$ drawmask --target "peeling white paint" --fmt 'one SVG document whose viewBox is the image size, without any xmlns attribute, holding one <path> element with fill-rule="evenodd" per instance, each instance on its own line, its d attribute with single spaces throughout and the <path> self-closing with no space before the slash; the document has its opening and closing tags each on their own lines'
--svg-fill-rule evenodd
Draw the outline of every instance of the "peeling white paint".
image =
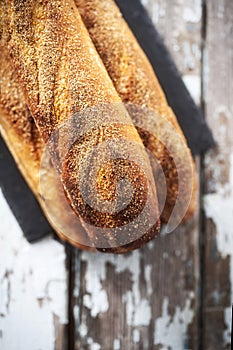
<svg viewBox="0 0 233 350">
<path fill-rule="evenodd" d="M 151 308 L 148 300 L 146 299 L 142 299 L 135 309 L 134 318 L 134 326 L 147 326 L 150 324 L 151 316 Z"/>
<path fill-rule="evenodd" d="M 50 237 L 31 245 L 24 239 L 22 232 L 17 222 L 11 212 L 0 190 L 0 223 L 1 221 L 0 233 L 0 331 L 2 335 L 0 338 L 0 348 L 4 350 L 54 350 L 55 339 L 54 318 L 54 314 L 58 317 L 60 325 L 67 323 L 67 277 L 65 267 L 65 254 L 64 247 Z"/>
<path fill-rule="evenodd" d="M 193 7 L 189 6 L 190 7 L 184 7 L 183 10 L 183 18 L 185 22 L 198 23 L 201 21 L 202 12 L 201 1 L 202 0 L 197 0 L 193 1 Z"/>
<path fill-rule="evenodd" d="M 196 103 L 199 104 L 201 96 L 201 88 L 200 77 L 192 74 L 187 74 L 183 76 L 183 80 L 186 86 Z"/>
<path fill-rule="evenodd" d="M 231 226 L 232 228 L 233 208 L 233 153 L 230 159 L 230 172 L 229 183 L 223 186 L 220 185 L 216 192 L 216 193 L 209 194 L 204 197 L 204 206 L 206 214 L 208 218 L 212 219 L 216 226 L 218 234 L 216 235 L 217 245 L 218 250 L 223 258 L 230 256 L 231 258 L 231 272 L 230 279 L 233 283 L 233 236 Z M 231 291 L 231 299 L 233 302 L 233 285 Z"/>
<path fill-rule="evenodd" d="M 138 329 L 134 329 L 133 332 L 133 339 L 134 343 L 138 343 L 140 340 L 140 333 Z"/>
<path fill-rule="evenodd" d="M 133 283 L 132 290 L 127 292 L 125 296 L 123 296 L 123 302 L 126 302 L 127 314 L 127 322 L 129 326 L 139 327 L 140 326 L 147 326 L 150 324 L 151 316 L 151 308 L 147 299 L 141 298 L 140 291 L 140 251 L 134 251 L 131 255 L 126 257 L 121 255 L 117 260 L 116 268 L 116 272 L 121 272 L 127 270 L 131 272 L 132 280 Z"/>
<path fill-rule="evenodd" d="M 192 321 L 194 316 L 194 311 L 191 307 L 191 302 L 194 297 L 194 293 L 190 293 L 190 294 L 186 301 L 183 309 L 176 307 L 174 315 L 172 316 L 168 313 L 169 299 L 166 297 L 164 298 L 162 308 L 162 315 L 155 321 L 154 344 L 162 346 L 160 350 L 176 350 L 184 348 L 184 344 L 186 337 L 188 326 Z"/>
<path fill-rule="evenodd" d="M 217 232 L 216 238 L 218 251 L 224 259 L 225 258 L 230 255 L 230 276 L 229 276 L 231 283 L 231 303 L 233 303 L 233 238 L 232 229 L 233 207 L 233 153 L 230 158 L 230 171 L 229 182 L 223 186 L 219 185 L 215 193 L 209 194 L 204 197 L 204 206 L 207 218 L 212 219 L 216 226 Z M 225 344 L 229 344 L 231 336 L 230 337 L 231 317 L 231 308 L 229 304 L 229 307 L 225 309 L 224 315 L 225 317 L 225 324 L 227 328 L 224 332 L 223 336 L 224 338 Z"/>
<path fill-rule="evenodd" d="M 218 234 L 216 235 L 218 250 L 224 258 L 229 255 L 231 256 L 233 252 L 233 237 L 231 228 L 232 224 L 233 212 L 233 196 L 222 196 L 220 192 L 212 194 L 206 195 L 204 199 L 205 208 L 207 217 L 212 219 L 216 225 Z"/>
<path fill-rule="evenodd" d="M 79 327 L 79 332 L 81 337 L 86 337 L 88 333 L 88 331 L 87 327 L 85 323 L 81 323 L 81 325 Z"/>
<path fill-rule="evenodd" d="M 101 348 L 100 344 L 97 343 L 93 341 L 93 339 L 89 337 L 87 340 L 88 345 L 90 345 L 90 350 L 101 350 Z"/>
<path fill-rule="evenodd" d="M 91 254 L 87 252 L 83 252 L 82 256 L 82 260 L 86 262 L 86 275 L 85 273 L 87 295 L 86 293 L 83 298 L 85 306 L 90 309 L 91 316 L 95 317 L 100 313 L 106 312 L 108 310 L 109 306 L 107 294 L 102 285 L 102 281 L 106 281 L 106 264 L 111 263 L 115 268 L 115 273 L 121 273 L 128 270 L 131 274 L 132 282 L 132 290 L 128 291 L 123 295 L 122 300 L 126 305 L 127 319 L 127 324 L 130 326 L 148 326 L 151 318 L 151 309 L 148 300 L 140 296 L 140 280 L 139 282 L 140 275 L 140 251 L 135 251 L 128 256 L 119 255 L 119 256 L 96 254 Z M 148 285 L 148 296 L 151 292 L 152 288 L 149 282 Z M 149 276 L 147 276 L 148 280 Z"/>
<path fill-rule="evenodd" d="M 230 344 L 231 334 L 231 329 L 232 317 L 233 317 L 232 313 L 232 309 L 233 308 L 229 307 L 225 309 L 224 314 L 224 322 L 226 327 L 226 331 L 225 329 L 223 336 L 224 345 L 228 345 Z"/>
<path fill-rule="evenodd" d="M 133 292 L 129 291 L 127 293 L 122 296 L 122 301 L 126 306 L 126 320 L 128 325 L 132 325 L 133 323 L 134 310 L 133 303 L 133 298 L 132 293 Z"/>
<path fill-rule="evenodd" d="M 184 58 L 185 66 L 186 70 L 191 71 L 195 68 L 195 58 L 192 52 L 192 49 L 190 41 L 184 40 L 182 44 L 184 54 Z M 195 77 L 199 78 L 199 80 L 201 79 L 197 76 Z"/>
<path fill-rule="evenodd" d="M 85 276 L 86 282 L 86 289 L 88 294 L 84 294 L 83 302 L 86 307 L 90 309 L 91 315 L 92 317 L 96 317 L 99 313 L 103 313 L 107 311 L 109 307 L 108 299 L 106 291 L 102 288 L 102 281 L 105 280 L 106 274 L 105 268 L 106 258 L 103 254 L 91 254 L 83 251 L 82 260 L 86 262 L 86 272 Z"/>
<path fill-rule="evenodd" d="M 79 310 L 79 306 L 78 305 L 74 305 L 73 312 L 74 319 L 77 320 L 79 317 L 79 313 L 80 315 Z"/>
<path fill-rule="evenodd" d="M 120 350 L 120 340 L 118 339 L 114 339 L 113 350 Z"/>
</svg>

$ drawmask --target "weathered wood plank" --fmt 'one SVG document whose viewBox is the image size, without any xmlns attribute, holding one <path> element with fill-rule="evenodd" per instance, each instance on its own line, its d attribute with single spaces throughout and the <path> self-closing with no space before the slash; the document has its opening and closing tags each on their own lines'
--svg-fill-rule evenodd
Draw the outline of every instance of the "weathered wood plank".
<svg viewBox="0 0 233 350">
<path fill-rule="evenodd" d="M 233 200 L 233 86 L 233 4 L 231 0 L 216 1 L 207 0 L 207 24 L 205 76 L 205 97 L 207 117 L 218 144 L 218 148 L 208 154 L 205 160 L 206 172 L 206 195 L 204 199 L 204 205 L 206 217 L 205 257 L 204 278 L 204 341 L 203 348 L 207 350 L 218 349 L 230 349 L 231 305 L 233 301 L 233 234 L 232 230 Z"/>
<path fill-rule="evenodd" d="M 193 221 L 167 236 L 162 236 L 147 246 L 126 256 L 115 256 L 99 254 L 81 253 L 81 260 L 77 257 L 78 274 L 80 278 L 80 284 L 76 280 L 74 313 L 76 322 L 75 350 L 81 350 L 138 349 L 142 350 L 155 349 L 197 349 L 198 339 L 198 319 L 197 314 L 199 257 L 198 256 L 198 214 Z M 200 99 L 201 73 L 200 63 L 201 51 L 201 1 L 190 0 L 170 2 L 169 0 L 144 1 L 158 27 L 162 32 L 181 71 L 184 79 L 197 101 Z"/>
<path fill-rule="evenodd" d="M 5 350 L 64 350 L 65 326 L 67 322 L 67 273 L 65 267 L 65 255 L 64 246 L 57 242 L 51 237 L 46 238 L 38 243 L 31 245 L 26 241 L 0 190 L 0 306 L 0 349 Z"/>
</svg>

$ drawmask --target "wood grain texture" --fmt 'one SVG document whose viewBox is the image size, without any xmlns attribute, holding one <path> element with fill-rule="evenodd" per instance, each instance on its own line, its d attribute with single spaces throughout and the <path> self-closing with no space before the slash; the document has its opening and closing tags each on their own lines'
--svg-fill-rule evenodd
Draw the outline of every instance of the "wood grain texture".
<svg viewBox="0 0 233 350">
<path fill-rule="evenodd" d="M 75 350 L 90 349 L 113 350 L 124 349 L 197 349 L 198 339 L 198 323 L 197 319 L 198 297 L 198 214 L 188 225 L 181 227 L 171 234 L 157 238 L 144 248 L 124 256 L 117 256 L 83 253 L 76 256 L 77 273 L 80 279 L 75 279 L 74 313 L 75 327 Z M 201 81 L 200 77 L 201 33 L 201 3 L 194 1 L 174 1 L 172 7 L 168 1 L 144 1 L 154 21 L 162 33 L 194 97 L 199 101 Z"/>
<path fill-rule="evenodd" d="M 203 316 L 204 326 L 203 348 L 207 350 L 218 349 L 230 349 L 231 305 L 233 301 L 233 240 L 232 225 L 233 203 L 233 141 L 232 137 L 233 123 L 233 26 L 233 4 L 232 0 L 216 1 L 206 1 L 207 17 L 205 75 L 205 98 L 207 118 L 218 144 L 217 148 L 209 153 L 205 158 L 206 192 L 204 199 L 204 205 L 206 220 L 204 281 L 204 312 Z"/>
<path fill-rule="evenodd" d="M 204 99 L 208 122 L 218 143 L 218 148 L 210 152 L 205 158 L 202 170 L 206 193 L 203 199 L 203 206 L 205 213 L 205 223 L 203 232 L 199 232 L 199 217 L 198 212 L 194 220 L 169 235 L 159 237 L 144 248 L 124 256 L 115 256 L 83 252 L 72 248 L 70 263 L 70 280 L 68 284 L 65 266 L 65 248 L 51 238 L 31 246 L 26 242 L 5 201 L 0 193 L 0 348 L 4 350 L 64 350 L 68 342 L 68 350 L 117 350 L 121 349 L 144 350 L 203 350 L 230 349 L 231 304 L 233 299 L 233 245 L 231 223 L 233 208 L 233 142 L 232 137 L 233 117 L 233 41 L 233 4 L 231 0 L 206 0 L 206 20 L 202 11 L 201 0 L 174 0 L 171 5 L 170 0 L 143 0 L 159 30 L 163 35 L 185 81 L 196 101 L 200 103 L 201 89 L 201 80 L 204 79 Z M 199 233 L 205 238 L 204 242 L 203 289 L 203 301 L 201 318 L 204 327 L 200 333 L 198 315 L 200 296 L 198 292 L 199 282 Z M 201 22 L 207 26 L 204 32 L 204 76 L 201 77 Z M 69 329 L 67 341 L 65 339 L 65 330 L 69 308 Z M 66 292 L 70 286 L 70 295 Z"/>
</svg>

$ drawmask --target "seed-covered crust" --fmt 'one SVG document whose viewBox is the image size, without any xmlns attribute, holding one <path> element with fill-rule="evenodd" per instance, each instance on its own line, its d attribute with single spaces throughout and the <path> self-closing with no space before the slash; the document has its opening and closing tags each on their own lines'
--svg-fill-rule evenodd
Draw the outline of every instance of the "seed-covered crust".
<svg viewBox="0 0 233 350">
<path fill-rule="evenodd" d="M 97 246 L 101 246 L 106 241 L 106 251 L 112 251 L 112 240 L 116 240 L 115 232 L 97 237 L 95 227 L 91 229 L 86 224 L 86 212 L 80 212 L 80 188 L 79 177 L 75 170 L 78 165 L 81 170 L 81 163 L 92 147 L 111 137 L 121 139 L 127 144 L 132 141 L 138 145 L 138 157 L 144 164 L 146 181 L 141 177 L 137 184 L 142 201 L 147 185 L 150 195 L 148 209 L 145 220 L 148 224 L 154 221 L 153 227 L 144 234 L 142 239 L 134 238 L 141 243 L 151 238 L 159 231 L 158 206 L 156 192 L 148 157 L 142 146 L 141 140 L 127 112 L 123 106 L 119 107 L 114 105 L 122 103 L 107 72 L 101 60 L 98 55 L 78 12 L 72 0 L 37 1 L 33 0 L 21 1 L 15 0 L 10 1 L 6 0 L 1 5 L 4 16 L 3 37 L 13 63 L 14 71 L 17 76 L 27 106 L 42 137 L 44 142 L 51 140 L 51 136 L 66 122 L 70 127 L 70 118 L 74 123 L 71 130 L 68 126 L 64 139 L 70 140 L 70 136 L 76 141 L 76 133 L 89 125 L 89 130 L 93 128 L 96 122 L 97 128 L 90 138 L 84 138 L 82 147 L 78 148 L 75 141 L 72 145 L 64 164 L 61 169 L 63 185 L 68 199 L 73 209 L 80 217 L 92 241 Z M 101 104 L 110 105 L 111 112 L 117 114 L 121 110 L 117 119 L 120 123 L 129 125 L 127 132 L 123 134 L 121 127 L 116 127 L 113 133 L 109 132 L 109 125 L 100 125 L 101 119 L 89 121 L 85 112 L 88 107 L 97 106 Z M 120 157 L 120 149 L 117 154 L 114 148 L 114 152 L 105 153 L 106 162 L 117 156 Z M 125 153 L 130 160 L 134 153 L 133 147 L 127 146 Z M 60 157 L 60 148 L 67 142 L 60 138 L 56 156 Z M 133 242 L 134 234 L 132 230 L 130 241 L 133 243 L 127 245 L 127 251 L 132 249 L 136 246 Z M 106 197 L 108 189 L 104 190 L 105 178 L 100 187 L 102 191 L 102 196 Z M 121 252 L 122 249 L 114 245 L 114 252 Z M 73 119 L 73 115 L 78 112 L 77 118 Z M 101 183 L 101 179 L 97 177 L 96 182 Z M 119 246 L 125 240 L 119 240 Z M 95 224 L 100 220 L 97 216 Z M 117 222 L 111 226 L 119 226 Z M 62 136 L 58 131 L 57 137 Z M 98 176 L 102 176 L 100 171 Z"/>
<path fill-rule="evenodd" d="M 183 191 L 179 194 L 183 197 L 184 206 L 189 201 L 190 193 L 190 182 L 193 187 L 192 198 L 185 219 L 190 218 L 195 211 L 197 203 L 197 181 L 194 163 L 183 134 L 179 126 L 175 115 L 168 105 L 166 98 L 151 66 L 148 60 L 124 19 L 120 11 L 113 0 L 75 0 L 78 9 L 99 54 L 102 59 L 118 93 L 124 103 L 129 103 L 139 106 L 144 107 L 154 112 L 154 118 L 160 117 L 171 123 L 174 128 L 173 132 L 164 130 L 164 128 L 170 129 L 165 124 L 156 130 L 152 130 L 152 134 L 157 135 L 157 138 L 149 137 L 142 129 L 139 133 L 144 143 L 153 153 L 158 160 L 163 169 L 166 178 L 167 186 L 167 195 L 165 207 L 161 218 L 164 223 L 168 221 L 177 199 L 178 192 Z M 138 125 L 138 115 L 133 113 L 135 109 L 129 108 L 130 114 L 133 121 Z M 158 197 L 160 197 L 159 175 L 155 168 L 154 173 L 157 185 Z M 143 122 L 146 130 L 150 130 L 150 123 Z M 177 168 L 179 171 L 179 183 L 177 175 Z M 173 149 L 173 154 L 170 153 L 169 149 Z M 165 141 L 165 145 L 161 143 L 161 140 Z M 181 139 L 177 141 L 177 136 Z"/>
</svg>

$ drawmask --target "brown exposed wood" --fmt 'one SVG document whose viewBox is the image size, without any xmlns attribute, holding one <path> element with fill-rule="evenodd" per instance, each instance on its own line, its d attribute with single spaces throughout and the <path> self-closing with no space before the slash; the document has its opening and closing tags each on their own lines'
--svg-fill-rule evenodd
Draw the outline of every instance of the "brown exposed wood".
<svg viewBox="0 0 233 350">
<path fill-rule="evenodd" d="M 209 350 L 216 349 L 230 349 L 230 315 L 232 288 L 231 272 L 233 256 L 230 226 L 226 221 L 226 215 L 232 216 L 232 205 L 233 201 L 231 177 L 232 168 L 233 140 L 232 136 L 233 120 L 232 116 L 233 108 L 233 40 L 233 4 L 231 0 L 213 1 L 206 1 L 207 9 L 207 19 L 205 76 L 205 98 L 207 119 L 213 131 L 218 144 L 217 148 L 209 153 L 205 159 L 206 189 L 206 196 L 204 202 L 206 214 L 205 231 L 205 239 L 204 294 L 204 312 L 202 316 L 204 325 L 203 336 L 203 349 Z M 216 207 L 217 213 L 213 214 L 211 203 Z M 216 215 L 220 209 L 222 215 Z"/>
<path fill-rule="evenodd" d="M 54 319 L 55 337 L 55 343 L 54 350 L 59 350 L 63 349 L 66 350 L 66 326 L 60 324 L 59 319 L 56 315 L 54 315 Z"/>
</svg>

